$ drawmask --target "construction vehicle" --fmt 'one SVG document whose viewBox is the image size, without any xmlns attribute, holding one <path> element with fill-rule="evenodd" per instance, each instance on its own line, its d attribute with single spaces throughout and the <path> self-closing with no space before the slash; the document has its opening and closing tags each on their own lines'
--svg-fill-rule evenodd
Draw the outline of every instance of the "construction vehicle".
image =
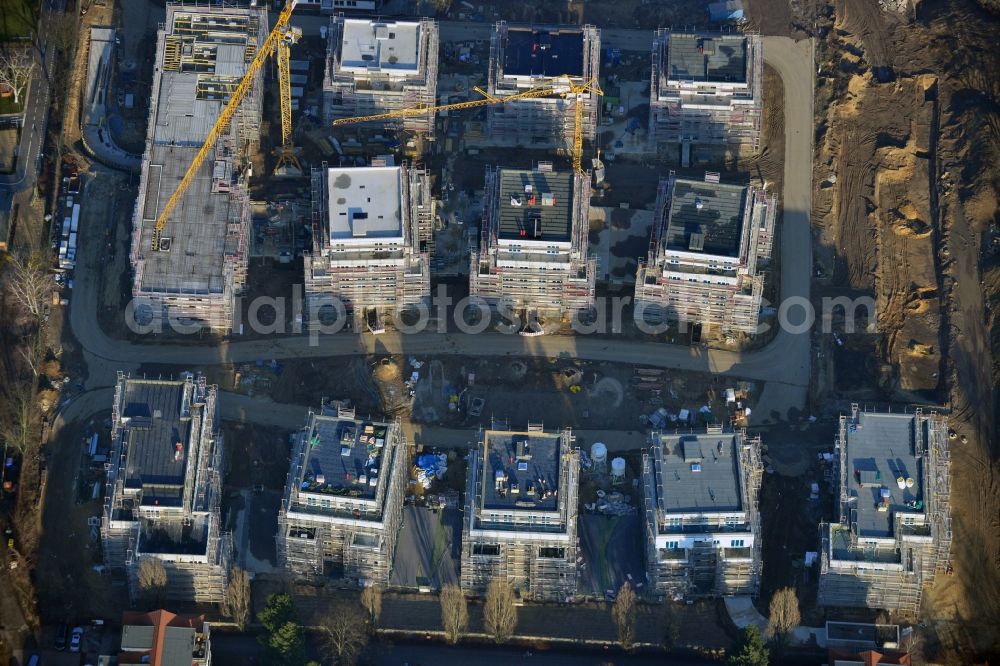
<svg viewBox="0 0 1000 666">
<path fill-rule="evenodd" d="M 290 40 L 294 44 L 296 29 L 289 27 L 289 20 L 298 0 L 289 0 L 278 16 L 274 26 L 260 49 L 258 49 L 238 85 L 209 132 L 204 142 L 184 174 L 177 188 L 169 198 L 157 217 L 151 240 L 151 250 L 160 251 L 162 234 L 168 220 L 220 137 L 226 131 L 240 105 L 252 88 L 254 79 L 268 58 L 274 53 L 278 53 L 281 45 L 287 48 Z M 282 153 L 286 146 L 291 146 L 291 126 L 290 77 L 284 76 L 287 91 L 288 112 L 286 124 L 286 97 L 283 89 L 281 102 L 282 106 L 282 126 L 283 140 Z M 287 51 L 285 57 L 285 74 L 288 74 Z M 281 78 L 281 56 L 279 52 L 279 78 Z"/>
<path fill-rule="evenodd" d="M 497 104 L 504 104 L 526 99 L 556 96 L 567 98 L 576 97 L 573 151 L 573 167 L 576 172 L 582 173 L 583 133 L 582 125 L 583 113 L 582 96 L 586 94 L 604 95 L 597 79 L 592 79 L 582 84 L 572 84 L 568 86 L 551 84 L 532 88 L 507 96 L 497 96 L 491 95 L 479 87 L 474 87 L 474 91 L 480 94 L 483 98 L 434 106 L 420 105 L 398 109 L 377 114 L 338 119 L 332 122 L 334 126 L 403 118 L 441 112 L 447 112 L 487 106 Z"/>
</svg>

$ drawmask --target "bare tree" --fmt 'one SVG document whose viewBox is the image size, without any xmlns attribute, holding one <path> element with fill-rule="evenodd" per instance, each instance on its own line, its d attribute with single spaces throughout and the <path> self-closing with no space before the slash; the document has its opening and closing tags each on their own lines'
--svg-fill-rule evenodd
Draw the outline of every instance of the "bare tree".
<svg viewBox="0 0 1000 666">
<path fill-rule="evenodd" d="M 148 556 L 141 561 L 137 574 L 137 582 L 140 589 L 150 602 L 155 602 L 157 606 L 162 606 L 168 581 L 166 569 L 160 560 Z"/>
<path fill-rule="evenodd" d="M 799 623 L 801 619 L 798 599 L 794 588 L 786 587 L 776 591 L 770 602 L 767 632 L 768 637 L 781 643 L 787 636 Z"/>
<path fill-rule="evenodd" d="M 512 637 L 517 624 L 517 614 L 515 594 L 513 588 L 504 580 L 498 577 L 492 579 L 487 588 L 483 611 L 485 631 L 492 636 L 496 643 L 504 643 Z"/>
<path fill-rule="evenodd" d="M 368 639 L 365 625 L 357 605 L 342 601 L 336 603 L 320 618 L 318 627 L 323 645 L 333 658 L 335 664 L 345 665 L 352 664 L 365 646 Z"/>
<path fill-rule="evenodd" d="M 19 306 L 37 322 L 42 317 L 45 307 L 51 298 L 53 287 L 53 280 L 47 275 L 47 263 L 43 255 L 37 252 L 23 254 L 13 253 L 7 256 L 7 269 L 5 273 L 5 289 Z"/>
<path fill-rule="evenodd" d="M 435 12 L 440 13 L 445 13 L 449 11 L 453 3 L 453 0 L 431 0 L 431 5 Z"/>
<path fill-rule="evenodd" d="M 381 587 L 376 585 L 365 587 L 360 596 L 360 600 L 362 605 L 368 613 L 368 619 L 372 632 L 377 627 L 382 607 L 382 597 L 383 591 Z"/>
<path fill-rule="evenodd" d="M 241 632 L 245 630 L 250 618 L 251 598 L 250 580 L 246 571 L 238 566 L 233 568 L 226 590 L 222 609 L 224 616 L 231 619 Z"/>
<path fill-rule="evenodd" d="M 625 582 L 620 588 L 612 610 L 619 641 L 623 649 L 631 650 L 635 643 L 636 629 L 636 595 L 629 583 Z"/>
<path fill-rule="evenodd" d="M 41 425 L 40 415 L 33 402 L 34 398 L 32 384 L 27 382 L 9 384 L 0 401 L 0 438 L 19 453 L 24 458 L 38 445 Z"/>
<path fill-rule="evenodd" d="M 46 35 L 53 45 L 64 53 L 68 61 L 73 52 L 77 48 L 80 23 L 79 17 L 73 13 L 54 13 L 48 17 Z"/>
<path fill-rule="evenodd" d="M 0 85 L 10 89 L 16 105 L 20 105 L 21 97 L 33 74 L 36 64 L 31 48 L 17 47 L 0 48 Z"/>
<path fill-rule="evenodd" d="M 448 643 L 455 644 L 468 627 L 468 608 L 465 596 L 461 589 L 455 585 L 447 585 L 441 591 L 439 599 L 441 608 L 442 625 Z"/>
</svg>

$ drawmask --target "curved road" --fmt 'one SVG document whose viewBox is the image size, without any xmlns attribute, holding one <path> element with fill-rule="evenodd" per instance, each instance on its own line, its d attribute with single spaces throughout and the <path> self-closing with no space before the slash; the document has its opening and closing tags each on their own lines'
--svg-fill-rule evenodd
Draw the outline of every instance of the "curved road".
<svg viewBox="0 0 1000 666">
<path fill-rule="evenodd" d="M 311 345 L 308 336 L 280 337 L 248 341 L 225 341 L 216 346 L 168 344 L 140 344 L 109 338 L 101 329 L 94 314 L 98 311 L 98 277 L 103 259 L 99 249 L 81 253 L 70 310 L 70 326 L 81 345 L 88 368 L 87 389 L 114 385 L 116 371 L 129 371 L 146 362 L 196 366 L 267 359 L 309 358 L 378 353 L 417 355 L 449 353 L 469 355 L 554 357 L 558 356 L 722 374 L 767 382 L 756 415 L 802 408 L 810 375 L 810 333 L 781 330 L 766 348 L 745 354 L 642 341 L 576 336 L 544 336 L 531 338 L 493 333 L 476 335 L 424 333 L 409 335 L 388 333 L 378 336 L 343 333 L 319 338 L 318 345 Z M 812 44 L 778 37 L 764 37 L 766 62 L 778 71 L 785 85 L 785 117 L 784 218 L 780 227 L 782 299 L 808 299 L 811 274 L 811 238 L 810 234 L 813 72 Z M 90 224 L 82 230 L 81 245 L 102 248 L 104 228 Z M 651 32 L 631 31 L 649 38 Z M 91 400 L 90 392 L 76 399 Z"/>
</svg>

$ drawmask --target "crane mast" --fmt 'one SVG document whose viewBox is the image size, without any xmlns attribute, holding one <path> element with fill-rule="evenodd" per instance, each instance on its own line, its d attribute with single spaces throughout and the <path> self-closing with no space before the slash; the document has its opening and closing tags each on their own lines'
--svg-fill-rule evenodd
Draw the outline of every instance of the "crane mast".
<svg viewBox="0 0 1000 666">
<path fill-rule="evenodd" d="M 293 142 L 293 135 L 291 91 L 290 46 L 298 42 L 301 37 L 301 29 L 291 27 L 286 32 L 283 39 L 279 40 L 276 47 L 276 56 L 278 67 L 282 143 L 278 153 L 278 158 L 275 168 L 275 173 L 279 175 L 301 175 L 303 171 L 298 159 Z"/>
</svg>

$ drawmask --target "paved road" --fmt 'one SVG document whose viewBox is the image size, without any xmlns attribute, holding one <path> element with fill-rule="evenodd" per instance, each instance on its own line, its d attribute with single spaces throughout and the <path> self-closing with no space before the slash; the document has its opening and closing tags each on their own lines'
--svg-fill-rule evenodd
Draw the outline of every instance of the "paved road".
<svg viewBox="0 0 1000 666">
<path fill-rule="evenodd" d="M 216 346 L 169 344 L 135 344 L 107 337 L 97 323 L 99 272 L 104 261 L 103 227 L 82 228 L 82 248 L 70 310 L 70 326 L 83 347 L 88 369 L 87 389 L 113 385 L 117 370 L 132 371 L 145 361 L 192 366 L 266 359 L 308 358 L 388 353 L 425 355 L 445 353 L 466 355 L 558 357 L 645 365 L 734 376 L 767 382 L 757 413 L 786 415 L 789 409 L 802 408 L 810 375 L 810 333 L 782 330 L 766 348 L 746 354 L 644 341 L 555 336 L 528 338 L 491 333 L 477 335 L 424 333 L 411 335 L 388 333 L 378 336 L 343 333 L 322 338 L 314 346 L 306 336 L 279 337 L 250 341 L 226 341 Z M 765 38 L 765 60 L 780 73 L 785 83 L 786 140 L 784 221 L 780 234 L 782 251 L 781 298 L 808 299 L 811 270 L 811 239 L 810 234 L 812 105 L 813 77 L 811 44 L 778 37 Z M 651 34 L 645 31 L 609 31 L 634 46 Z M 115 214 L 131 213 L 126 205 Z"/>
<path fill-rule="evenodd" d="M 37 48 L 32 50 L 36 60 L 36 66 L 33 76 L 26 89 L 26 101 L 19 140 L 18 155 L 13 173 L 0 175 L 0 215 L 5 217 L 10 214 L 14 199 L 19 192 L 32 190 L 37 179 L 49 105 L 49 82 L 47 78 L 47 67 L 51 61 L 51 48 L 46 48 L 46 17 L 52 13 L 61 10 L 62 0 L 48 0 L 44 5 L 43 14 L 39 22 L 41 51 Z"/>
</svg>

